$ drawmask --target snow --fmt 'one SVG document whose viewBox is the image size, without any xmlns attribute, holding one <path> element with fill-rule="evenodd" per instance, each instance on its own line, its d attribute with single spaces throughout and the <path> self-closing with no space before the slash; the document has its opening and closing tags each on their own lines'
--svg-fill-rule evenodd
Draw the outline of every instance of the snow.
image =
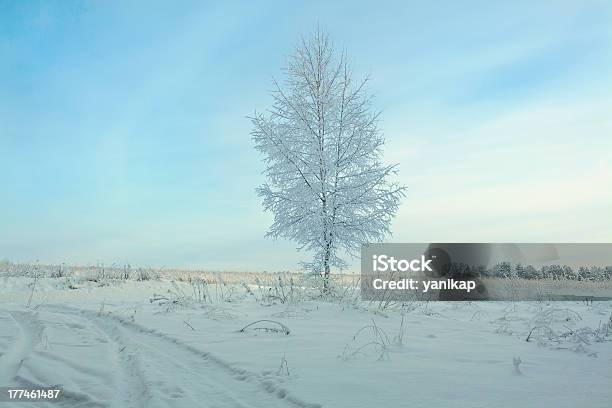
<svg viewBox="0 0 612 408">
<path fill-rule="evenodd" d="M 38 278 L 30 308 L 26 307 L 34 278 L 6 277 L 0 279 L 0 386 L 44 386 L 60 384 L 66 389 L 63 404 L 50 406 L 83 407 L 369 407 L 610 407 L 612 399 L 612 328 L 606 337 L 603 330 L 612 315 L 612 302 L 448 302 L 412 303 L 400 309 L 380 310 L 368 302 L 308 300 L 263 304 L 242 291 L 227 299 L 206 303 L 187 301 L 175 303 L 151 302 L 154 294 L 167 296 L 178 289 L 190 296 L 193 287 L 188 283 L 164 281 L 109 281 L 102 287 L 100 282 L 81 281 L 70 290 L 65 278 Z M 256 320 L 271 320 L 285 325 L 291 331 L 288 335 L 265 322 L 240 330 Z M 20 407 L 41 406 L 41 403 L 19 403 Z M 544 329 L 557 333 L 547 337 Z"/>
</svg>

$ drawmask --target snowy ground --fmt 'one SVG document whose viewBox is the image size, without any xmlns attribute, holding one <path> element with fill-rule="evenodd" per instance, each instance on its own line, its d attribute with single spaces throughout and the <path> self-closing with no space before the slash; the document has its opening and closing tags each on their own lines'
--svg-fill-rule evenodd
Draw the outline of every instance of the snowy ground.
<svg viewBox="0 0 612 408">
<path fill-rule="evenodd" d="M 340 298 L 335 302 L 294 297 L 286 303 L 262 298 L 255 288 L 250 295 L 243 286 L 221 296 L 217 293 L 211 302 L 202 302 L 189 283 L 161 281 L 113 281 L 105 283 L 45 278 L 38 280 L 30 301 L 33 278 L 0 277 L 0 385 L 31 386 L 64 385 L 64 400 L 49 406 L 64 407 L 477 407 L 612 407 L 612 302 L 549 302 L 413 303 L 400 308 L 381 311 L 375 305 Z M 282 323 L 291 331 L 287 335 L 277 323 L 262 322 L 241 331 L 244 326 L 261 319 Z M 16 407 L 45 406 L 41 403 L 19 403 Z"/>
</svg>

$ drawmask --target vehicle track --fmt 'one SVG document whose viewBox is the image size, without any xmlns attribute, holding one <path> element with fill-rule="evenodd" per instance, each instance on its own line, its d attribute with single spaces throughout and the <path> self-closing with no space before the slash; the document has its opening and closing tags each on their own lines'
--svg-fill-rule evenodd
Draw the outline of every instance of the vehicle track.
<svg viewBox="0 0 612 408">
<path fill-rule="evenodd" d="M 50 378 L 36 372 L 41 365 L 50 364 L 58 365 L 66 378 L 77 379 L 65 385 L 68 398 L 60 405 L 65 407 L 96 406 L 121 408 L 144 407 L 176 408 L 217 407 L 247 408 L 252 407 L 281 408 L 286 407 L 309 408 L 320 407 L 320 405 L 307 403 L 295 397 L 272 380 L 236 367 L 210 354 L 153 329 L 146 328 L 126 319 L 107 313 L 99 313 L 62 306 L 47 305 L 40 309 L 37 318 L 30 314 L 17 316 L 24 326 L 35 325 L 34 321 L 42 321 L 44 325 L 55 325 L 57 330 L 66 330 L 68 340 L 94 346 L 97 353 L 104 352 L 108 355 L 103 359 L 111 365 L 105 368 L 97 367 L 94 361 L 100 361 L 100 355 L 88 362 L 86 358 L 76 361 L 65 354 L 70 348 L 68 344 L 62 346 L 62 353 L 58 354 L 59 348 L 48 350 L 36 350 L 30 346 L 26 354 L 36 356 L 36 365 L 32 359 L 25 368 L 29 378 L 34 378 L 41 383 Z M 99 388 L 107 387 L 108 391 L 99 395 L 91 395 L 91 383 L 97 383 Z M 88 397 L 91 405 L 83 404 Z"/>
</svg>

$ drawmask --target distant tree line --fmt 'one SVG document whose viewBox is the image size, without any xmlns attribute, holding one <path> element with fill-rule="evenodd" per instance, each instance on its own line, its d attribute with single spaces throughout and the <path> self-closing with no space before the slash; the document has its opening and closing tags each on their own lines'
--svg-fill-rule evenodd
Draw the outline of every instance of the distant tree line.
<svg viewBox="0 0 612 408">
<path fill-rule="evenodd" d="M 448 276 L 462 276 L 508 278 L 537 279 L 548 279 L 557 280 L 564 279 L 580 281 L 593 281 L 612 280 L 612 265 L 606 266 L 581 266 L 577 268 L 573 268 L 567 265 L 547 265 L 537 268 L 532 265 L 514 264 L 507 262 L 502 262 L 488 268 L 482 265 L 478 266 L 469 265 L 461 263 L 452 263 L 449 270 Z"/>
</svg>

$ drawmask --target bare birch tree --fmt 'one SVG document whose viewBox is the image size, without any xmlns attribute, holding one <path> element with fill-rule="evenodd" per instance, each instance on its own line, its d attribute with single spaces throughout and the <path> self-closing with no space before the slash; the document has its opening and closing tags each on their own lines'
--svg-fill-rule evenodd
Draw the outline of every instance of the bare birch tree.
<svg viewBox="0 0 612 408">
<path fill-rule="evenodd" d="M 384 141 L 379 125 L 379 113 L 372 111 L 372 95 L 368 93 L 366 87 L 368 80 L 354 81 L 344 53 L 336 54 L 328 35 L 319 29 L 311 38 L 302 40 L 285 67 L 286 77 L 282 85 L 274 80 L 273 104 L 266 114 L 256 113 L 251 119 L 254 127 L 252 133 L 256 147 L 264 156 L 268 181 L 257 189 L 265 210 L 274 213 L 274 222 L 265 236 L 286 238 L 295 241 L 300 248 L 314 252 L 314 259 L 306 267 L 324 276 L 324 290 L 328 290 L 331 267 L 344 268 L 347 263 L 340 257 L 344 254 L 357 257 L 361 244 L 369 242 L 379 242 L 390 233 L 390 222 L 397 210 L 406 188 L 389 180 L 396 171 L 396 165 L 382 164 L 382 149 Z"/>
</svg>

